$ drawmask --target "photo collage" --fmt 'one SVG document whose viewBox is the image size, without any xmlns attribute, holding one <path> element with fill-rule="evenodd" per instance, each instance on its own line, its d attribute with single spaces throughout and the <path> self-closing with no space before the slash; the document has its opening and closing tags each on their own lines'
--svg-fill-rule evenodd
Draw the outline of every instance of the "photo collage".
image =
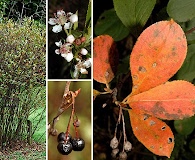
<svg viewBox="0 0 195 160">
<path fill-rule="evenodd" d="M 195 159 L 195 0 L 189 0 L 105 0 L 0 0 L 0 160 L 170 160 L 190 160 Z"/>
</svg>

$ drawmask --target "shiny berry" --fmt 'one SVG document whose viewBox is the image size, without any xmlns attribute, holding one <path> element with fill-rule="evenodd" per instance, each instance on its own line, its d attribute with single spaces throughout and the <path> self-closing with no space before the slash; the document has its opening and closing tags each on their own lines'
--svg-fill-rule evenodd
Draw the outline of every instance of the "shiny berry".
<svg viewBox="0 0 195 160">
<path fill-rule="evenodd" d="M 57 147 L 57 148 L 59 152 L 60 153 L 64 155 L 69 155 L 67 154 L 71 153 L 72 149 L 73 149 L 72 144 L 68 141 L 69 142 L 64 143 L 66 142 L 60 142 Z"/>
<path fill-rule="evenodd" d="M 69 134 L 62 132 L 58 135 L 57 140 L 58 142 L 65 141 L 70 141 L 72 138 L 72 136 L 68 133 Z"/>
<path fill-rule="evenodd" d="M 83 150 L 83 149 L 85 146 L 85 141 L 83 139 L 79 138 L 73 138 L 71 142 L 73 147 L 74 152 L 75 151 L 79 151 Z"/>
</svg>

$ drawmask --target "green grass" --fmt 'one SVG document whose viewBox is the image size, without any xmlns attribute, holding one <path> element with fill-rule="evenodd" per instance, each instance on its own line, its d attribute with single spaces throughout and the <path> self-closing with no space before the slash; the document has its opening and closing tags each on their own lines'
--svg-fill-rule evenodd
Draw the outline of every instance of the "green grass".
<svg viewBox="0 0 195 160">
<path fill-rule="evenodd" d="M 43 107 L 41 107 L 39 108 L 32 113 L 29 117 L 29 119 L 32 123 L 32 125 L 34 128 L 36 124 L 37 125 L 38 122 L 37 130 L 36 128 L 35 132 L 36 133 L 34 133 L 32 138 L 34 139 L 32 140 L 38 143 L 42 143 L 46 142 L 46 111 L 43 111 L 46 109 Z M 42 117 L 43 116 L 41 121 L 39 123 L 39 120 L 41 116 L 41 114 L 43 114 Z"/>
</svg>

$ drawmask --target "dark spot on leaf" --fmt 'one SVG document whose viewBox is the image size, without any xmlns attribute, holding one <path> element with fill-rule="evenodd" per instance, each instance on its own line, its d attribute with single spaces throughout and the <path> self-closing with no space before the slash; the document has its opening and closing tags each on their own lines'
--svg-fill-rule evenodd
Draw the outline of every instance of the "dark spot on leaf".
<svg viewBox="0 0 195 160">
<path fill-rule="evenodd" d="M 137 69 L 141 72 L 146 72 L 146 68 L 142 66 L 141 66 Z"/>
<path fill-rule="evenodd" d="M 166 128 L 166 126 L 164 126 L 160 129 L 163 130 L 167 129 Z"/>
<path fill-rule="evenodd" d="M 165 117 L 169 120 L 176 120 L 182 118 L 177 114 L 173 114 L 165 113 Z M 183 116 L 182 115 L 182 117 L 183 117 Z"/>
<path fill-rule="evenodd" d="M 150 122 L 150 126 L 151 126 L 155 125 L 155 121 L 151 120 Z"/>
<path fill-rule="evenodd" d="M 154 37 L 157 37 L 159 34 L 159 30 L 157 29 L 155 30 L 154 31 L 154 35 L 153 33 Z"/>
<path fill-rule="evenodd" d="M 180 41 L 181 39 L 181 37 L 176 38 Z"/>
<path fill-rule="evenodd" d="M 168 144 L 172 143 L 173 142 L 173 138 L 170 138 L 169 136 L 168 140 Z"/>
<path fill-rule="evenodd" d="M 158 65 L 157 64 L 155 61 L 152 65 L 153 69 L 154 68 Z"/>
<path fill-rule="evenodd" d="M 145 114 L 144 115 L 144 119 L 142 120 L 147 120 L 149 117 L 149 115 Z"/>
<path fill-rule="evenodd" d="M 174 47 L 176 46 L 172 47 L 172 51 L 176 51 L 176 47 Z"/>
<path fill-rule="evenodd" d="M 138 78 L 138 76 L 136 75 L 131 76 L 133 77 L 133 79 L 137 80 Z"/>
<path fill-rule="evenodd" d="M 191 103 L 195 105 L 195 99 L 194 99 L 190 102 L 193 102 Z"/>
<path fill-rule="evenodd" d="M 161 106 L 161 102 L 156 102 L 154 106 L 151 108 L 151 112 L 155 115 L 164 114 L 165 113 L 165 109 L 162 107 Z"/>
<path fill-rule="evenodd" d="M 178 113 L 181 114 L 183 112 L 179 109 L 178 108 Z"/>
<path fill-rule="evenodd" d="M 151 150 L 152 149 L 156 148 L 154 146 L 150 146 Z"/>
<path fill-rule="evenodd" d="M 178 54 L 176 52 L 172 52 L 172 56 L 176 56 Z"/>
<path fill-rule="evenodd" d="M 138 88 L 138 85 L 134 85 L 133 88 L 136 89 Z"/>
</svg>

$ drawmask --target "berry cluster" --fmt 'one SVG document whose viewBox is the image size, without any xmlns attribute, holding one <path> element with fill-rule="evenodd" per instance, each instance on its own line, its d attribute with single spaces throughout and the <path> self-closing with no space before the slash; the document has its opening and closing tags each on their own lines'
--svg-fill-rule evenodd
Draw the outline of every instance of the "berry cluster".
<svg viewBox="0 0 195 160">
<path fill-rule="evenodd" d="M 131 151 L 132 147 L 132 145 L 127 139 L 125 128 L 125 124 L 124 117 L 122 110 L 122 108 L 120 107 L 118 120 L 116 124 L 115 132 L 114 136 L 110 142 L 110 147 L 112 148 L 112 152 L 111 155 L 113 158 L 117 158 L 117 157 L 121 160 L 126 160 L 128 156 L 127 157 L 127 152 Z M 122 121 L 123 129 L 123 148 L 121 152 L 119 154 L 119 144 L 121 139 L 118 140 L 116 136 L 117 134 L 118 125 L 120 124 L 120 121 Z"/>
<path fill-rule="evenodd" d="M 59 152 L 60 153 L 64 155 L 67 155 L 73 151 L 71 150 L 76 151 L 82 151 L 85 146 L 85 141 L 81 138 L 72 138 L 72 136 L 68 133 L 61 132 L 58 136 L 57 138 L 58 142 L 58 144 L 57 148 Z"/>
<path fill-rule="evenodd" d="M 80 126 L 80 122 L 76 114 L 75 107 L 75 99 L 80 92 L 80 89 L 74 92 L 69 90 L 69 87 L 71 82 L 67 80 L 64 93 L 61 105 L 58 110 L 58 114 L 57 115 L 53 120 L 52 122 L 48 124 L 48 131 L 49 135 L 56 136 L 58 135 L 57 139 L 58 143 L 57 148 L 60 154 L 61 153 L 63 155 L 67 155 L 71 153 L 73 149 L 73 151 L 81 151 L 84 149 L 85 145 L 85 141 L 81 138 L 80 137 L 78 131 L 78 127 Z M 69 108 L 70 107 L 72 108 L 66 131 L 67 132 L 61 132 L 59 135 L 56 128 L 55 130 L 55 126 L 60 116 L 65 110 Z M 73 122 L 74 129 L 75 133 L 75 138 L 72 138 L 71 134 L 70 133 L 71 122 Z"/>
</svg>

